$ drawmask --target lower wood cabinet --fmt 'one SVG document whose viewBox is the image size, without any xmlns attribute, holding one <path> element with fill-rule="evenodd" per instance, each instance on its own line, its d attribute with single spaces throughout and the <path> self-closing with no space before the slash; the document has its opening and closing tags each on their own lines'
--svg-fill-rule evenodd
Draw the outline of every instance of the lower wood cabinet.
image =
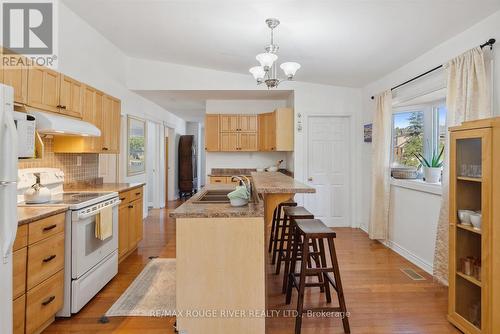
<svg viewBox="0 0 500 334">
<path fill-rule="evenodd" d="M 232 181 L 232 177 L 230 176 L 210 176 L 209 179 L 210 180 L 210 184 L 231 184 L 238 185 L 239 183 L 239 181 L 238 180 Z M 248 176 L 247 178 L 248 178 L 251 182 L 252 178 Z"/>
<path fill-rule="evenodd" d="M 13 333 L 16 334 L 23 334 L 25 329 L 25 317 L 26 299 L 26 295 L 24 294 L 14 300 L 13 303 Z"/>
<path fill-rule="evenodd" d="M 25 334 L 39 333 L 55 320 L 55 314 L 63 307 L 64 267 L 64 243 L 65 237 L 64 230 L 65 212 L 24 225 L 19 226 L 13 249 L 13 334 Z"/>
<path fill-rule="evenodd" d="M 64 271 L 61 270 L 31 290 L 27 292 L 26 303 L 26 333 L 30 334 L 39 331 L 39 329 L 47 326 L 54 320 L 55 314 L 63 307 L 64 279 Z"/>
<path fill-rule="evenodd" d="M 143 187 L 121 192 L 119 196 L 121 201 L 119 209 L 119 260 L 120 262 L 136 249 L 138 244 L 143 238 Z"/>
</svg>

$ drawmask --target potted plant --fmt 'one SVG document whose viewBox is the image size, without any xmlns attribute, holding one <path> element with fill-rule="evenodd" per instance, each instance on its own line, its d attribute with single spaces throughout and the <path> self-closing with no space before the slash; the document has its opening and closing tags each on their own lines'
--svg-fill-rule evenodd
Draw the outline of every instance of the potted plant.
<svg viewBox="0 0 500 334">
<path fill-rule="evenodd" d="M 415 154 L 415 156 L 419 161 L 422 167 L 423 167 L 424 177 L 425 182 L 430 183 L 439 183 L 440 181 L 443 162 L 442 155 L 443 157 L 444 148 L 443 146 L 438 155 L 435 150 L 430 158 L 431 159 L 427 159 L 421 154 Z"/>
</svg>

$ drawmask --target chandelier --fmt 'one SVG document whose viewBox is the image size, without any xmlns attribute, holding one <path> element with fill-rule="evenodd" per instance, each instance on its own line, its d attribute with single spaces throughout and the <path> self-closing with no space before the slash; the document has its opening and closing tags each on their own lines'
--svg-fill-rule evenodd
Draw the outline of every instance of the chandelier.
<svg viewBox="0 0 500 334">
<path fill-rule="evenodd" d="M 279 49 L 278 45 L 274 43 L 274 30 L 281 22 L 275 18 L 270 18 L 265 21 L 271 31 L 271 35 L 270 44 L 265 47 L 265 53 L 261 53 L 256 56 L 256 60 L 260 63 L 260 66 L 256 66 L 249 69 L 249 71 L 253 76 L 259 85 L 263 83 L 267 85 L 268 89 L 277 87 L 282 80 L 277 77 L 277 70 L 275 62 L 276 62 L 278 58 L 277 53 Z M 301 66 L 298 62 L 284 62 L 280 66 L 286 76 L 286 80 L 293 80 L 295 74 Z"/>
</svg>

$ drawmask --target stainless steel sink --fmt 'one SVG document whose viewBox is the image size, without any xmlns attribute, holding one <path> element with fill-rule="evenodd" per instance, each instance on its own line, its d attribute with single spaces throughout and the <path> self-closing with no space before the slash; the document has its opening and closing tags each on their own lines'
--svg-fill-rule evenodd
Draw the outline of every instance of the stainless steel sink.
<svg viewBox="0 0 500 334">
<path fill-rule="evenodd" d="M 227 194 L 233 191 L 233 189 L 225 189 L 223 190 L 209 190 L 204 193 L 195 201 L 193 201 L 193 203 L 198 204 L 204 204 L 217 203 L 222 204 L 231 202 L 227 196 Z M 250 199 L 249 203 L 253 203 L 253 199 Z"/>
</svg>

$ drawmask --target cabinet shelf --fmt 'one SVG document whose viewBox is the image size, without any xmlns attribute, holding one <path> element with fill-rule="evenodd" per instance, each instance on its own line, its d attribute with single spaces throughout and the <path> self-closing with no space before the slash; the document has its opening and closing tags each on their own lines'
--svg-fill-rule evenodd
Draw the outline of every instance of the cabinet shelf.
<svg viewBox="0 0 500 334">
<path fill-rule="evenodd" d="M 457 223 L 456 225 L 457 227 L 458 228 L 469 231 L 473 233 L 475 233 L 481 235 L 482 233 L 482 231 L 474 228 L 471 226 L 469 226 Z"/>
<path fill-rule="evenodd" d="M 458 175 L 457 180 L 473 182 L 477 182 L 481 183 L 482 182 L 482 178 L 472 177 L 459 176 Z"/>
<path fill-rule="evenodd" d="M 456 274 L 464 279 L 477 286 L 481 288 L 482 285 L 480 281 L 473 277 L 465 274 L 461 272 L 457 271 Z"/>
</svg>

